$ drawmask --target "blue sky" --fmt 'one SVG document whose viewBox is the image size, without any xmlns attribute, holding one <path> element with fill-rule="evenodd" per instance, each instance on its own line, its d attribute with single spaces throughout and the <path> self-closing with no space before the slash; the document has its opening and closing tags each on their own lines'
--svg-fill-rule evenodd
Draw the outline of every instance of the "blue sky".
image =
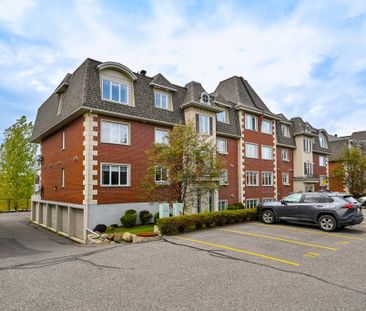
<svg viewBox="0 0 366 311">
<path fill-rule="evenodd" d="M 183 85 L 192 80 L 200 81 L 208 92 L 213 91 L 219 81 L 234 75 L 240 75 L 247 79 L 273 112 L 283 112 L 287 117 L 301 116 L 316 127 L 325 128 L 331 133 L 345 134 L 366 128 L 366 1 L 292 1 L 288 0 L 264 1 L 157 1 L 80 1 L 0 0 L 0 133 L 23 114 L 34 121 L 37 108 L 54 90 L 66 73 L 73 72 L 84 59 L 89 57 L 103 61 L 113 60 L 124 64 L 135 71 L 146 69 L 150 77 L 161 71 L 171 82 Z"/>
</svg>

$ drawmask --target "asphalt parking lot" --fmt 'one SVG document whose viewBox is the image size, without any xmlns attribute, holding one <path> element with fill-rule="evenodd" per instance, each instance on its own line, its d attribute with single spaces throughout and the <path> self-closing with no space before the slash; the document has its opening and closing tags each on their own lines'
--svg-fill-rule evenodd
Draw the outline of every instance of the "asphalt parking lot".
<svg viewBox="0 0 366 311">
<path fill-rule="evenodd" d="M 58 237 L 51 233 L 35 228 L 23 219 L 19 223 L 27 229 L 28 248 L 35 253 L 27 255 L 18 254 L 13 257 L 0 258 L 0 293 L 1 297 L 0 310 L 92 310 L 101 308 L 115 310 L 344 310 L 364 310 L 366 298 L 366 225 L 362 224 L 334 233 L 326 233 L 312 227 L 285 224 L 265 225 L 259 222 L 253 222 L 188 233 L 149 243 L 91 247 L 78 245 Z M 2 224 L 0 214 L 0 238 L 5 236 Z M 38 239 L 44 238 L 43 242 L 31 242 L 32 234 Z M 17 243 L 24 244 L 23 237 L 17 237 Z M 45 241 L 51 238 L 51 242 L 45 248 Z"/>
</svg>

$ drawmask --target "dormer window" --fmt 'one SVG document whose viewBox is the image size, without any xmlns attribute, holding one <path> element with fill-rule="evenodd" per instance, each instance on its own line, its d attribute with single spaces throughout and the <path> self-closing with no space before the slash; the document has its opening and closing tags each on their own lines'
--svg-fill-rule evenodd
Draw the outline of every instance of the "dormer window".
<svg viewBox="0 0 366 311">
<path fill-rule="evenodd" d="M 216 114 L 217 121 L 225 123 L 229 123 L 227 109 L 225 109 L 225 110 Z"/>
<path fill-rule="evenodd" d="M 127 84 L 114 81 L 105 79 L 103 79 L 102 82 L 102 99 L 105 100 L 116 102 L 124 104 L 128 104 L 128 86 Z"/>
<path fill-rule="evenodd" d="M 170 97 L 168 93 L 163 92 L 159 91 L 155 91 L 154 94 L 155 107 L 158 108 L 169 110 L 171 105 L 170 104 Z"/>
<path fill-rule="evenodd" d="M 206 93 L 202 93 L 201 98 L 201 102 L 205 104 L 209 104 L 210 99 L 208 94 Z"/>
<path fill-rule="evenodd" d="M 319 135 L 320 146 L 323 148 L 327 148 L 327 142 L 325 137 L 321 132 Z"/>
</svg>

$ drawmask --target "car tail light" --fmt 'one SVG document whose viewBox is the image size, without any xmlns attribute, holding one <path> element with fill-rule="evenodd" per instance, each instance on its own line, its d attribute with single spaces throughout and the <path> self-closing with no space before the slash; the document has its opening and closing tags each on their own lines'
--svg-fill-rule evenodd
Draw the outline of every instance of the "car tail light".
<svg viewBox="0 0 366 311">
<path fill-rule="evenodd" d="M 342 207 L 345 208 L 349 208 L 347 209 L 352 208 L 353 208 L 353 205 L 351 203 L 347 203 L 347 204 Z"/>
</svg>

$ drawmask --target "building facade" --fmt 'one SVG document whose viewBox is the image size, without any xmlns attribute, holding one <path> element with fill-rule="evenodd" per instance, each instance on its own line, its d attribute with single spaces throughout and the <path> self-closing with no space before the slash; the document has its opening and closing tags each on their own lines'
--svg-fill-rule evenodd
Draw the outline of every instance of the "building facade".
<svg viewBox="0 0 366 311">
<path fill-rule="evenodd" d="M 40 167 L 38 192 L 33 198 L 32 221 L 85 242 L 87 230 L 99 223 L 111 224 L 118 223 L 121 216 L 126 209 L 132 208 L 138 211 L 148 209 L 153 213 L 158 211 L 158 202 L 150 202 L 141 184 L 148 167 L 146 152 L 153 143 L 166 143 L 166 136 L 175 125 L 192 122 L 200 133 L 208 137 L 217 147 L 217 152 L 223 155 L 225 167 L 222 173 L 221 184 L 216 190 L 199 193 L 195 202 L 188 210 L 193 213 L 222 210 L 231 204 L 242 202 L 248 207 L 255 207 L 259 202 L 277 200 L 294 191 L 312 191 L 326 188 L 327 179 L 319 181 L 328 174 L 327 162 L 319 159 L 328 155 L 328 148 L 322 144 L 325 131 L 315 129 L 298 118 L 288 120 L 284 115 L 271 112 L 247 81 L 237 76 L 221 81 L 213 93 L 208 93 L 199 82 L 192 81 L 183 87 L 170 83 L 161 73 L 149 78 L 144 71 L 134 72 L 122 64 L 111 62 L 103 62 L 87 59 L 71 74 L 67 74 L 55 91 L 38 110 L 33 133 L 33 142 L 40 144 L 41 154 L 38 158 Z M 302 145 L 308 137 L 311 145 L 310 151 Z M 311 171 L 304 172 L 304 163 L 311 163 Z M 162 179 L 162 174 L 157 174 L 156 179 Z"/>
</svg>

